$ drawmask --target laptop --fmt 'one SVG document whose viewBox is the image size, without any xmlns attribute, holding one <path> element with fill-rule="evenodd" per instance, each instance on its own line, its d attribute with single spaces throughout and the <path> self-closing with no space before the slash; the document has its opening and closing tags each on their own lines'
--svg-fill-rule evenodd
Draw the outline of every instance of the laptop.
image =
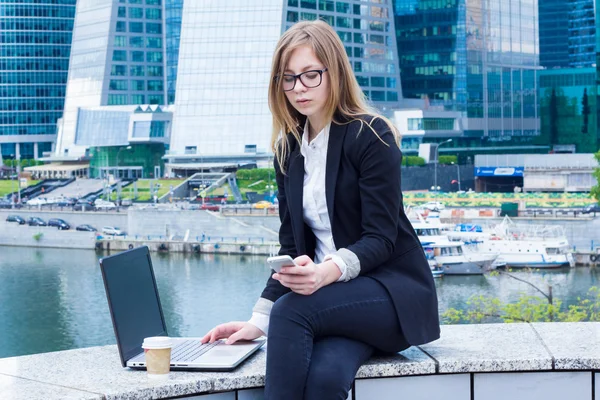
<svg viewBox="0 0 600 400">
<path fill-rule="evenodd" d="M 155 336 L 168 336 L 148 247 L 143 246 L 111 256 L 100 259 L 100 265 L 122 366 L 137 369 L 145 369 L 145 356 L 141 347 L 144 338 Z M 210 344 L 200 344 L 200 338 L 172 338 L 171 370 L 228 371 L 232 370 L 260 348 L 267 340 L 261 339 L 236 343 L 230 346 L 221 341 Z"/>
</svg>

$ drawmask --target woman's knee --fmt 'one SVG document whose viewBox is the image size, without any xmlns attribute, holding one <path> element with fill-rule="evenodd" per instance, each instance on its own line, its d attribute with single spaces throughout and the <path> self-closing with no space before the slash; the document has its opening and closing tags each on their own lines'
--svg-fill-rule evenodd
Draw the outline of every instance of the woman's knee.
<svg viewBox="0 0 600 400">
<path fill-rule="evenodd" d="M 303 303 L 305 303 L 305 296 L 299 295 L 295 293 L 288 293 L 277 300 L 273 305 L 270 315 L 270 328 L 284 321 L 290 321 L 298 323 L 304 326 L 308 324 L 308 317 L 310 313 Z"/>
<path fill-rule="evenodd" d="M 340 366 L 333 362 L 329 363 L 319 363 L 319 365 L 311 364 L 309 374 L 307 378 L 305 390 L 305 400 L 328 399 L 346 399 L 348 391 L 350 390 L 354 376 L 349 377 L 340 370 Z"/>
</svg>

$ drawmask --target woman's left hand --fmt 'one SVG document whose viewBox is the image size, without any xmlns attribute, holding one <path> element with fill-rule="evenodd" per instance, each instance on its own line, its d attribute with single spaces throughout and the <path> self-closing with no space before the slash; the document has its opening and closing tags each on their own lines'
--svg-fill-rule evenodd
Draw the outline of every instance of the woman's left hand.
<svg viewBox="0 0 600 400">
<path fill-rule="evenodd" d="M 311 295 L 323 287 L 337 281 L 341 273 L 338 267 L 331 261 L 316 265 L 309 256 L 304 255 L 296 258 L 294 261 L 297 266 L 293 267 L 285 267 L 281 268 L 280 273 L 274 273 L 273 278 L 279 281 L 284 286 L 290 288 L 293 292 L 304 295 Z"/>
</svg>

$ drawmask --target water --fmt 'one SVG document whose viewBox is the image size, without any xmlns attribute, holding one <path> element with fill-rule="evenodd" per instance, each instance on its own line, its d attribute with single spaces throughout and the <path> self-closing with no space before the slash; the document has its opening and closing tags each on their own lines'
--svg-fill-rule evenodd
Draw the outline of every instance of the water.
<svg viewBox="0 0 600 400">
<path fill-rule="evenodd" d="M 11 247 L 0 247 L 0 358 L 52 351 L 111 344 L 115 341 L 96 252 L 84 250 L 36 249 Z M 216 324 L 232 320 L 248 320 L 252 307 L 261 292 L 269 273 L 262 256 L 181 255 L 173 254 L 163 256 L 156 254 L 152 258 L 169 334 L 176 336 L 202 336 Z M 480 294 L 498 297 L 504 301 L 515 301 L 521 293 L 536 294 L 533 288 L 505 276 L 447 276 L 436 281 L 441 313 L 449 307 L 461 309 L 470 296 Z M 516 272 L 519 277 L 527 279 L 543 287 L 544 279 L 553 285 L 554 296 L 569 304 L 576 302 L 577 296 L 583 296 L 592 285 L 600 286 L 599 275 L 595 269 L 579 268 L 534 273 Z"/>
</svg>

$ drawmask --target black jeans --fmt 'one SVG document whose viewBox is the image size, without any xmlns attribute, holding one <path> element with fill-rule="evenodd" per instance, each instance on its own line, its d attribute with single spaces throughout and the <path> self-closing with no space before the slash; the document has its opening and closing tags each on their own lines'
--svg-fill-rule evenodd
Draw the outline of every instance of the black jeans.
<svg viewBox="0 0 600 400">
<path fill-rule="evenodd" d="M 379 282 L 367 277 L 358 277 L 346 283 L 335 283 L 325 287 L 310 296 L 288 293 L 276 301 L 271 311 L 267 345 L 267 358 L 265 392 L 265 400 L 314 400 L 346 399 L 358 369 L 376 350 L 388 353 L 401 351 L 409 347 L 404 337 L 391 299 L 385 288 Z"/>
</svg>

